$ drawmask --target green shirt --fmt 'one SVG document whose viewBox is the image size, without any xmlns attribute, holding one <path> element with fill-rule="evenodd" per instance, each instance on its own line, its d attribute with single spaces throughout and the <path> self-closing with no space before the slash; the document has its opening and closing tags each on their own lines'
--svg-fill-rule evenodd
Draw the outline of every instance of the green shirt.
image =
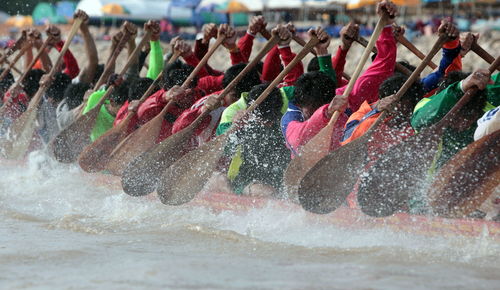
<svg viewBox="0 0 500 290">
<path fill-rule="evenodd" d="M 415 107 L 411 120 L 411 124 L 414 129 L 418 131 L 422 129 L 438 122 L 448 113 L 464 94 L 460 87 L 460 82 L 457 82 L 431 97 L 422 99 Z M 475 121 L 470 128 L 462 132 L 458 132 L 451 128 L 447 128 L 444 133 L 442 139 L 442 144 L 437 161 L 437 167 L 441 166 L 462 148 L 473 142 L 473 135 L 477 125 Z M 488 102 L 484 109 L 486 111 L 500 105 L 500 78 L 498 73 L 492 76 L 494 84 L 487 86 L 486 93 Z"/>
<path fill-rule="evenodd" d="M 113 127 L 113 123 L 116 116 L 111 115 L 103 104 L 100 109 L 99 113 L 96 119 L 96 122 L 90 136 L 92 142 L 94 141 L 102 135 L 108 130 Z M 83 114 L 85 114 L 96 106 L 101 99 L 104 95 L 106 91 L 105 89 L 101 89 L 91 94 L 83 111 Z M 103 103 L 108 104 L 111 102 L 107 100 Z"/>
<path fill-rule="evenodd" d="M 164 68 L 163 53 L 159 39 L 158 41 L 150 41 L 150 47 L 149 66 L 147 74 L 147 78 L 149 78 L 153 80 L 156 79 L 163 69 Z"/>
</svg>

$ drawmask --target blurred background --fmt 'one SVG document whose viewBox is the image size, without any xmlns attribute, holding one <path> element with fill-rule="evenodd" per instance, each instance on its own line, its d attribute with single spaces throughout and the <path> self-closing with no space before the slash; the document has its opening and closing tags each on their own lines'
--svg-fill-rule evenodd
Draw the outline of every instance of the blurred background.
<svg viewBox="0 0 500 290">
<path fill-rule="evenodd" d="M 139 24 L 151 18 L 162 22 L 162 40 L 167 41 L 173 36 L 183 32 L 185 38 L 193 38 L 204 23 L 230 23 L 235 26 L 247 26 L 249 17 L 257 14 L 265 16 L 269 23 L 293 21 L 301 32 L 312 26 L 320 25 L 327 26 L 330 35 L 337 36 L 341 26 L 353 20 L 361 24 L 361 35 L 369 35 L 376 21 L 374 10 L 377 0 L 210 0 L 111 0 L 47 1 L 27 0 L 23 1 L 3 0 L 0 4 L 0 24 L 2 35 L 21 29 L 26 26 L 43 25 L 50 23 L 63 24 L 70 23 L 75 9 L 84 9 L 91 18 L 91 25 L 101 27 L 118 27 L 125 19 Z M 486 34 L 500 30 L 500 0 L 480 0 L 476 1 L 466 0 L 393 0 L 400 8 L 400 19 L 398 23 L 406 25 L 408 38 L 410 38 L 433 33 L 443 15 L 451 16 L 462 31 L 476 31 Z"/>
</svg>

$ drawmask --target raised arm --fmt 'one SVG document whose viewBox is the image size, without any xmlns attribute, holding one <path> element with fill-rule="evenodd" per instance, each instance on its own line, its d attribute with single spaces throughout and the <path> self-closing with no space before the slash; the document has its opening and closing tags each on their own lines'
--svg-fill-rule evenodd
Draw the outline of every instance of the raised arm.
<svg viewBox="0 0 500 290">
<path fill-rule="evenodd" d="M 84 19 L 80 27 L 80 31 L 84 40 L 85 52 L 88 60 L 86 66 L 81 70 L 79 78 L 81 83 L 91 83 L 95 76 L 97 70 L 98 62 L 98 54 L 95 42 L 90 32 L 88 25 L 88 15 L 82 10 L 77 10 L 74 17 L 77 18 Z"/>
<path fill-rule="evenodd" d="M 150 49 L 149 66 L 147 74 L 147 77 L 154 80 L 160 74 L 164 67 L 163 53 L 160 42 L 160 34 L 161 30 L 158 22 L 149 21 L 146 25 L 148 30 L 152 31 L 150 43 Z"/>
</svg>

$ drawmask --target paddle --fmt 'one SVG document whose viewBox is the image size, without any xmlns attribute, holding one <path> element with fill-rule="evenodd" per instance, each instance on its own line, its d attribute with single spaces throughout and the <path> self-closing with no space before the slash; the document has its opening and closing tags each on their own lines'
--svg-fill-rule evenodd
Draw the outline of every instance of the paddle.
<svg viewBox="0 0 500 290">
<path fill-rule="evenodd" d="M 14 101 L 21 88 L 20 89 L 21 84 L 27 76 L 30 71 L 34 65 L 38 60 L 44 52 L 44 51 L 48 44 L 51 40 L 51 36 L 49 36 L 44 42 L 38 51 L 37 55 L 35 56 L 23 73 L 9 89 L 9 91 L 11 95 L 9 99 L 8 100 L 9 104 Z M 5 122 L 5 116 L 4 116 L 6 108 L 8 107 L 5 103 L 0 109 L 0 127 L 2 127 L 4 120 Z"/>
<path fill-rule="evenodd" d="M 495 61 L 495 58 L 485 50 L 478 44 L 476 39 L 473 43 L 471 48 L 474 53 L 475 53 L 488 63 L 491 64 Z M 496 69 L 500 71 L 500 67 Z"/>
<path fill-rule="evenodd" d="M 79 113 L 75 114 L 79 117 L 81 116 L 86 105 L 86 101 L 90 95 L 101 87 L 115 69 L 116 60 L 119 55 L 129 40 L 132 34 L 136 34 L 136 29 L 134 25 L 127 21 L 122 24 L 120 31 L 116 33 L 113 37 L 112 42 L 114 43 L 116 37 L 116 44 L 112 44 L 110 47 L 111 52 L 107 59 L 105 67 L 103 72 L 93 88 L 87 91 L 84 96 L 84 101 L 78 107 L 73 110 Z"/>
<path fill-rule="evenodd" d="M 148 194 L 154 191 L 158 182 L 158 179 L 163 171 L 169 167 L 186 153 L 185 149 L 192 136 L 194 131 L 203 120 L 211 111 L 207 110 L 199 116 L 187 127 L 166 139 L 157 146 L 145 154 L 140 156 L 129 165 L 122 178 L 122 185 L 126 193 L 136 196 Z M 237 75 L 218 97 L 219 100 L 223 100 L 226 95 L 234 89 L 234 88 L 250 70 L 254 68 L 257 64 L 278 41 L 278 37 L 272 37 L 253 60 Z M 135 166 L 140 164 L 141 167 Z"/>
<path fill-rule="evenodd" d="M 403 45 L 410 51 L 422 60 L 425 58 L 425 54 L 424 54 L 411 42 L 403 35 L 401 34 L 397 36 L 397 41 Z M 428 64 L 429 67 L 434 70 L 438 68 L 438 66 L 434 63 L 431 60 Z"/>
<path fill-rule="evenodd" d="M 0 65 L 7 61 L 7 58 L 14 54 L 17 50 L 19 50 L 26 40 L 27 36 L 26 32 L 27 31 L 23 30 L 20 37 L 19 38 L 14 44 L 12 47 L 6 49 L 5 51 L 6 51 L 4 55 L 0 58 Z"/>
<path fill-rule="evenodd" d="M 127 136 L 117 144 L 109 155 L 105 169 L 114 175 L 121 176 L 124 169 L 128 164 L 145 150 L 143 146 L 146 144 L 154 144 L 161 128 L 161 124 L 151 124 L 148 122 Z M 180 52 L 176 51 L 169 60 L 167 64 L 171 64 L 175 62 L 180 55 Z M 158 77 L 156 81 L 160 81 L 163 76 L 163 71 Z M 133 114 L 136 115 L 138 111 L 134 111 Z M 142 129 L 145 125 L 146 129 Z M 151 91 L 148 96 L 152 94 Z M 142 100 L 139 105 L 143 102 Z M 149 140 L 151 141 L 144 141 Z"/>
<path fill-rule="evenodd" d="M 127 135 L 127 130 L 132 119 L 137 113 L 137 108 L 133 111 L 128 113 L 126 118 L 116 126 L 112 128 L 84 149 L 80 155 L 78 161 L 81 168 L 87 172 L 97 172 L 105 169 L 112 157 L 112 153 L 122 140 L 123 141 Z M 152 93 L 162 79 L 163 75 L 162 71 L 138 101 L 138 105 L 142 104 Z M 169 61 L 170 64 L 180 56 L 180 53 L 176 51 Z"/>
<path fill-rule="evenodd" d="M 114 71 L 115 67 L 116 60 L 133 34 L 134 36 L 137 32 L 137 27 L 131 23 L 126 20 L 121 27 L 120 32 L 122 32 L 122 36 L 113 51 L 108 58 L 106 63 L 105 68 L 99 79 L 92 90 L 94 91 L 98 90 L 107 80 L 111 72 Z"/>
<path fill-rule="evenodd" d="M 397 62 L 395 64 L 395 69 L 404 74 L 410 76 L 412 72 L 407 68 L 401 64 Z M 368 43 L 368 41 L 367 40 L 360 36 L 354 40 L 356 42 L 364 47 L 366 47 Z M 372 47 L 371 51 L 376 54 L 378 51 L 376 47 Z"/>
<path fill-rule="evenodd" d="M 358 192 L 358 202 L 363 212 L 371 216 L 387 216 L 405 207 L 409 197 L 413 193 L 419 193 L 427 175 L 428 169 L 431 167 L 440 143 L 441 137 L 445 129 L 451 125 L 457 113 L 471 98 L 479 90 L 475 87 L 468 90 L 455 106 L 437 123 L 429 127 L 422 130 L 419 134 L 412 136 L 405 141 L 392 147 L 382 155 L 363 177 Z M 490 73 L 496 70 L 500 63 L 500 56 L 495 61 L 489 68 Z"/>
<path fill-rule="evenodd" d="M 309 141 L 303 146 L 299 148 L 298 156 L 292 159 L 284 173 L 283 178 L 283 183 L 289 198 L 293 200 L 297 200 L 297 194 L 299 183 L 306 173 L 320 160 L 330 152 L 330 148 L 334 124 L 339 116 L 339 112 L 336 111 L 332 116 L 328 124 Z M 365 49 L 349 82 L 341 98 L 348 98 L 349 95 L 354 87 L 355 83 L 361 72 L 378 38 L 387 22 L 385 17 L 381 17 L 378 22 L 370 39 L 369 43 L 366 44 Z"/>
<path fill-rule="evenodd" d="M 459 152 L 440 169 L 429 189 L 428 197 L 433 213 L 442 216 L 453 218 L 464 218 L 480 206 L 493 194 L 500 183 L 500 130 L 499 130 L 478 140 L 470 144 Z"/>
<path fill-rule="evenodd" d="M 366 161 L 366 153 L 368 149 L 368 142 L 379 123 L 385 119 L 386 113 L 384 112 L 372 126 L 369 131 L 359 138 L 331 152 L 314 166 L 304 177 L 300 183 L 299 192 L 299 200 L 303 208 L 314 213 L 323 214 L 333 211 L 340 206 L 347 196 L 352 190 Z M 442 45 L 446 40 L 446 36 L 440 36 L 429 53 L 395 95 L 398 101 L 401 97 L 419 76 L 427 64 L 440 49 Z"/>
<path fill-rule="evenodd" d="M 188 202 L 201 190 L 213 173 L 218 162 L 222 155 L 224 147 L 229 137 L 240 128 L 238 121 L 230 130 L 190 152 L 178 160 L 163 173 L 160 179 L 157 190 L 158 195 L 162 203 L 172 205 L 179 205 Z M 257 99 L 245 112 L 243 116 L 240 120 L 245 120 L 254 109 L 259 105 L 293 68 L 294 66 L 302 60 L 319 41 L 316 36 L 313 36 L 304 47 L 295 57 L 271 83 Z"/>
<path fill-rule="evenodd" d="M 98 103 L 84 115 L 79 115 L 75 121 L 65 128 L 50 142 L 49 147 L 56 160 L 63 163 L 73 163 L 86 145 L 90 143 L 90 135 L 102 106 L 114 90 L 114 84 L 108 87 Z M 112 67 L 124 45 L 127 43 L 129 37 L 125 36 L 135 34 L 134 30 L 135 26 L 127 25 L 129 26 L 120 41 L 107 64 L 107 68 Z M 146 32 L 146 34 L 127 61 L 125 65 L 120 72 L 118 76 L 122 77 L 130 66 L 133 61 L 135 56 L 139 53 L 141 47 L 149 38 L 150 32 Z M 96 84 L 94 90 L 99 87 L 101 80 Z M 103 76 L 106 72 L 106 69 L 103 73 Z"/>
<path fill-rule="evenodd" d="M 7 68 L 3 70 L 3 71 L 0 75 L 0 81 L 2 81 L 7 75 L 14 66 L 18 61 L 26 52 L 27 50 L 32 48 L 33 47 L 29 44 L 26 44 L 19 52 L 14 58 L 12 62 L 10 62 Z"/>
<path fill-rule="evenodd" d="M 123 172 L 124 168 L 129 168 L 141 171 L 144 166 L 147 168 L 149 164 L 143 163 L 136 163 L 138 167 L 137 169 L 134 166 L 130 167 L 129 164 L 143 154 L 156 145 L 156 141 L 160 133 L 165 116 L 171 107 L 175 105 L 175 101 L 170 101 L 162 110 L 159 114 L 131 134 L 124 140 L 114 150 L 112 153 L 113 157 L 111 162 L 110 167 L 115 174 L 119 175 Z M 216 41 L 200 61 L 181 86 L 184 88 L 189 87 L 194 79 L 220 45 L 225 41 L 225 34 L 219 34 L 219 35 Z M 140 159 L 146 162 L 151 161 L 148 159 Z M 153 159 L 151 162 L 155 162 Z"/>
<path fill-rule="evenodd" d="M 13 66 L 12 67 L 11 69 L 15 71 L 16 72 L 21 75 L 22 73 L 17 67 Z M 7 59 L 5 59 L 4 61 L 9 67 L 11 64 L 11 62 Z M 1 53 L 0 55 L 1 57 Z"/>
<path fill-rule="evenodd" d="M 4 151 L 5 156 L 10 159 L 18 159 L 23 157 L 27 152 L 32 139 L 36 124 L 35 123 L 38 111 L 39 104 L 42 100 L 42 96 L 50 85 L 55 74 L 59 69 L 63 59 L 63 57 L 83 20 L 79 18 L 75 18 L 67 39 L 59 54 L 55 63 L 51 70 L 46 77 L 46 81 L 41 83 L 40 87 L 35 95 L 30 102 L 27 111 L 22 114 L 19 118 L 15 120 L 11 126 L 11 138 L 7 140 L 3 143 Z"/>
</svg>

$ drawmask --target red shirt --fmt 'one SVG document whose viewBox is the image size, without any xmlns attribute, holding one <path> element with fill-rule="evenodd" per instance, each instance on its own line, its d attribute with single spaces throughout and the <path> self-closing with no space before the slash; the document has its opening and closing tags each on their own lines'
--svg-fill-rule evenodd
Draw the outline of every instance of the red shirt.
<svg viewBox="0 0 500 290">
<path fill-rule="evenodd" d="M 29 100 L 27 96 L 24 92 L 21 92 L 11 100 L 11 94 L 9 90 L 8 92 L 6 92 L 3 98 L 3 102 L 5 107 L 4 116 L 12 120 L 16 120 L 21 114 L 25 112 L 28 107 L 29 103 Z"/>
<path fill-rule="evenodd" d="M 146 99 L 146 101 L 139 106 L 137 114 L 138 122 L 138 126 L 141 126 L 152 119 L 158 115 L 167 104 L 163 99 L 163 94 L 167 91 L 161 89 Z M 161 142 L 172 134 L 172 128 L 173 124 L 177 118 L 181 115 L 184 109 L 175 104 L 167 112 L 164 119 L 162 123 L 162 127 L 158 138 L 157 143 Z M 189 106 L 195 103 L 194 102 L 202 97 L 202 93 L 199 89 L 195 89 L 193 94 L 187 97 L 186 102 Z"/>
</svg>

